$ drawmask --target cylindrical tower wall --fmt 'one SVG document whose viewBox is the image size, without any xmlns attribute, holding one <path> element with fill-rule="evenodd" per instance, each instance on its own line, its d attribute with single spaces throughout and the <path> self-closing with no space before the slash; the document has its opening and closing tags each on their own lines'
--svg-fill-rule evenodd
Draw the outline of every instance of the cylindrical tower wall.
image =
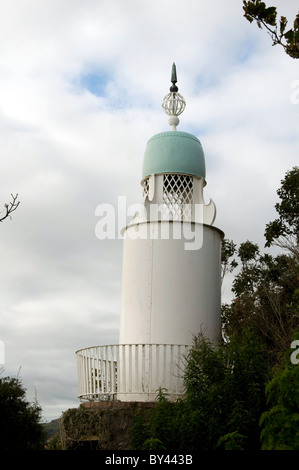
<svg viewBox="0 0 299 470">
<path fill-rule="evenodd" d="M 124 234 L 122 289 L 122 303 L 120 333 L 120 344 L 192 344 L 193 336 L 201 332 L 212 341 L 219 340 L 220 330 L 221 289 L 220 270 L 222 232 L 217 228 L 202 224 L 193 224 L 182 222 L 163 222 L 159 221 L 134 225 L 127 227 Z M 191 233 L 191 228 L 196 231 Z"/>
</svg>

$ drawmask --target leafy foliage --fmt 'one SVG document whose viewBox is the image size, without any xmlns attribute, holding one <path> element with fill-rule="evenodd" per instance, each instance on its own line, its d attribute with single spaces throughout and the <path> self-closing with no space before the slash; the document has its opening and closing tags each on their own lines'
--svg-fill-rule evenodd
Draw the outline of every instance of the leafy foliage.
<svg viewBox="0 0 299 470">
<path fill-rule="evenodd" d="M 248 327 L 254 328 L 260 340 L 269 352 L 273 364 L 279 361 L 291 342 L 293 333 L 299 329 L 299 311 L 298 307 L 299 277 L 298 255 L 299 207 L 299 169 L 295 167 L 285 175 L 277 192 L 281 200 L 275 207 L 279 215 L 278 219 L 266 226 L 265 236 L 267 241 L 266 246 L 277 245 L 288 250 L 287 254 L 281 254 L 274 256 L 267 254 L 260 254 L 258 246 L 248 240 L 240 245 L 239 249 L 235 248 L 242 263 L 242 268 L 235 277 L 232 287 L 235 297 L 231 303 L 223 305 L 222 310 L 223 333 L 227 340 L 233 335 L 241 336 Z"/>
<path fill-rule="evenodd" d="M 45 447 L 46 450 L 62 450 L 62 446 L 61 437 L 59 432 L 56 432 L 53 436 L 48 439 L 47 444 Z"/>
<path fill-rule="evenodd" d="M 197 338 L 189 357 L 186 373 L 186 390 L 188 399 L 194 406 L 202 408 L 202 417 L 206 435 L 210 437 L 214 447 L 221 436 L 235 432 L 247 436 L 246 448 L 255 448 L 259 445 L 256 437 L 258 429 L 258 418 L 264 405 L 264 386 L 269 370 L 266 366 L 266 352 L 253 331 L 249 329 L 239 338 L 231 338 L 230 343 L 221 343 L 213 347 L 205 338 Z"/>
<path fill-rule="evenodd" d="M 267 254 L 261 256 L 255 261 L 248 262 L 237 275 L 233 283 L 233 290 L 235 297 L 231 303 L 222 306 L 222 318 L 224 335 L 227 339 L 234 335 L 240 337 L 248 327 L 254 328 L 257 335 L 268 351 L 273 364 L 280 361 L 281 357 L 289 346 L 294 332 L 299 328 L 298 290 L 298 264 L 295 257 L 287 255 L 279 255 L 275 257 Z"/>
<path fill-rule="evenodd" d="M 152 439 L 149 428 L 145 422 L 143 417 L 140 413 L 136 413 L 134 417 L 134 421 L 132 426 L 130 430 L 131 438 L 131 443 L 134 449 L 139 449 L 143 450 L 143 446 L 144 444 L 149 442 L 150 439 Z"/>
<path fill-rule="evenodd" d="M 251 23 L 255 20 L 259 28 L 265 27 L 272 39 L 272 44 L 274 45 L 278 44 L 282 46 L 287 54 L 291 57 L 296 59 L 299 58 L 299 13 L 297 14 L 293 24 L 293 28 L 286 31 L 287 24 L 288 22 L 286 17 L 282 16 L 278 23 L 277 18 L 277 11 L 275 6 L 267 7 L 264 1 L 258 0 L 247 1 L 243 0 L 244 17 Z"/>
<path fill-rule="evenodd" d="M 261 434 L 262 449 L 267 450 L 299 450 L 299 364 L 294 365 L 289 359 L 289 354 L 284 368 L 278 369 L 271 381 L 267 385 L 266 390 L 267 398 L 267 402 L 269 409 L 261 415 L 260 423 L 263 427 Z M 299 340 L 299 333 L 295 337 Z"/>
<path fill-rule="evenodd" d="M 0 377 L 0 448 L 2 450 L 38 450 L 43 449 L 46 437 L 41 422 L 40 424 L 41 414 L 41 409 L 36 400 L 30 404 L 25 398 L 26 392 L 19 377 Z"/>
<path fill-rule="evenodd" d="M 221 254 L 221 280 L 223 281 L 224 277 L 227 273 L 231 273 L 238 265 L 238 264 L 235 259 L 230 260 L 236 253 L 236 247 L 235 243 L 231 240 L 225 238 L 224 237 L 222 241 Z"/>
<path fill-rule="evenodd" d="M 221 437 L 218 441 L 217 446 L 221 447 L 223 446 L 225 451 L 226 450 L 244 450 L 244 446 L 243 442 L 245 438 L 246 440 L 246 436 L 243 435 L 235 431 L 236 432 L 229 433 L 224 436 Z"/>
<path fill-rule="evenodd" d="M 135 438 L 135 448 L 143 448 L 144 443 L 155 442 L 169 451 L 181 451 L 214 450 L 218 448 L 230 448 L 259 449 L 259 418 L 265 406 L 264 386 L 266 381 L 267 373 L 264 362 L 265 352 L 257 341 L 254 334 L 248 330 L 241 343 L 232 341 L 228 344 L 220 343 L 215 347 L 205 338 L 201 336 L 195 338 L 193 347 L 187 359 L 187 367 L 185 376 L 186 398 L 170 403 L 167 399 L 160 400 L 155 408 L 149 426 L 139 422 L 139 429 L 135 428 L 135 432 L 142 428 L 146 441 L 137 443 Z"/>
<path fill-rule="evenodd" d="M 275 206 L 275 208 L 278 213 L 279 217 L 266 225 L 265 235 L 267 248 L 273 244 L 285 249 L 299 258 L 298 248 L 299 238 L 299 167 L 294 167 L 291 171 L 287 172 L 284 179 L 281 182 L 281 186 L 277 191 L 280 201 Z"/>
<path fill-rule="evenodd" d="M 238 251 L 238 255 L 242 262 L 243 267 L 247 267 L 249 262 L 255 260 L 258 254 L 259 254 L 259 250 L 258 245 L 253 243 L 249 241 L 246 241 L 241 244 Z"/>
</svg>

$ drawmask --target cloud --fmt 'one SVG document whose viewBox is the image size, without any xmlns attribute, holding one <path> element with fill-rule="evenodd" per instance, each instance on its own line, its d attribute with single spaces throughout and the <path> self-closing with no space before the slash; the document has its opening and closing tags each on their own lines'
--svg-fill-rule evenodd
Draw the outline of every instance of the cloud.
<svg viewBox="0 0 299 470">
<path fill-rule="evenodd" d="M 47 420 L 55 418 L 68 407 L 78 405 L 77 395 L 76 349 L 99 344 L 117 343 L 121 297 L 122 240 L 98 240 L 95 234 L 97 206 L 102 203 L 117 205 L 118 196 L 126 196 L 128 205 L 142 200 L 140 183 L 143 155 L 147 140 L 157 132 L 168 130 L 167 117 L 162 113 L 161 102 L 169 88 L 172 61 L 177 64 L 179 90 L 187 101 L 186 112 L 181 116 L 179 129 L 195 134 L 201 140 L 206 156 L 207 176 L 206 199 L 213 198 L 217 207 L 216 225 L 239 244 L 248 238 L 262 246 L 264 225 L 275 216 L 276 191 L 284 174 L 296 164 L 298 143 L 297 120 L 299 106 L 291 101 L 292 83 L 299 79 L 296 61 L 286 56 L 280 46 L 272 47 L 269 36 L 243 19 L 242 2 L 206 2 L 189 0 L 182 5 L 179 1 L 161 0 L 157 2 L 139 1 L 53 0 L 20 2 L 13 0 L 3 5 L 0 20 L 0 110 L 1 173 L 0 206 L 9 200 L 11 193 L 18 193 L 21 204 L 11 219 L 0 225 L 0 245 L 1 265 L 0 340 L 4 341 L 6 350 L 5 373 L 14 375 L 21 366 L 21 375 L 31 397 L 36 391 Z M 277 2 L 282 14 L 295 16 L 298 2 Z M 224 296 L 230 296 L 228 286 Z"/>
</svg>

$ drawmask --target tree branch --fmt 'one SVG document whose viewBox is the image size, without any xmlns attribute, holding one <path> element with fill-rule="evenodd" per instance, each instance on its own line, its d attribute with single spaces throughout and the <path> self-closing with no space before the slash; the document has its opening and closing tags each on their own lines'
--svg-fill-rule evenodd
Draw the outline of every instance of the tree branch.
<svg viewBox="0 0 299 470">
<path fill-rule="evenodd" d="M 277 11 L 276 7 L 267 7 L 264 1 L 258 0 L 243 0 L 243 9 L 245 13 L 244 16 L 249 22 L 255 21 L 261 30 L 262 26 L 266 29 L 272 40 L 272 45 L 278 44 L 282 46 L 287 54 L 295 59 L 299 59 L 299 12 L 296 16 L 293 24 L 293 28 L 286 32 L 286 27 L 288 22 L 286 16 L 282 16 L 278 22 L 277 19 Z"/>
<path fill-rule="evenodd" d="M 0 222 L 1 222 L 7 218 L 11 218 L 11 216 L 10 214 L 16 210 L 20 203 L 20 201 L 17 201 L 18 195 L 17 193 L 15 197 L 13 194 L 11 194 L 12 198 L 12 202 L 11 202 L 4 204 L 5 210 L 5 215 L 0 218 Z"/>
</svg>

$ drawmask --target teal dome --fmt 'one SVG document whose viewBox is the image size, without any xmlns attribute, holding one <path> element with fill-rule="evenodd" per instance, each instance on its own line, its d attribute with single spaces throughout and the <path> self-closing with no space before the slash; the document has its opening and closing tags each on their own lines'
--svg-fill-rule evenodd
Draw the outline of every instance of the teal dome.
<svg viewBox="0 0 299 470">
<path fill-rule="evenodd" d="M 146 148 L 144 156 L 142 174 L 142 180 L 152 174 L 171 173 L 182 173 L 204 178 L 206 173 L 205 168 L 205 159 L 203 150 L 200 141 L 194 136 L 188 133 L 176 131 L 169 131 L 154 135 L 148 142 Z"/>
</svg>

